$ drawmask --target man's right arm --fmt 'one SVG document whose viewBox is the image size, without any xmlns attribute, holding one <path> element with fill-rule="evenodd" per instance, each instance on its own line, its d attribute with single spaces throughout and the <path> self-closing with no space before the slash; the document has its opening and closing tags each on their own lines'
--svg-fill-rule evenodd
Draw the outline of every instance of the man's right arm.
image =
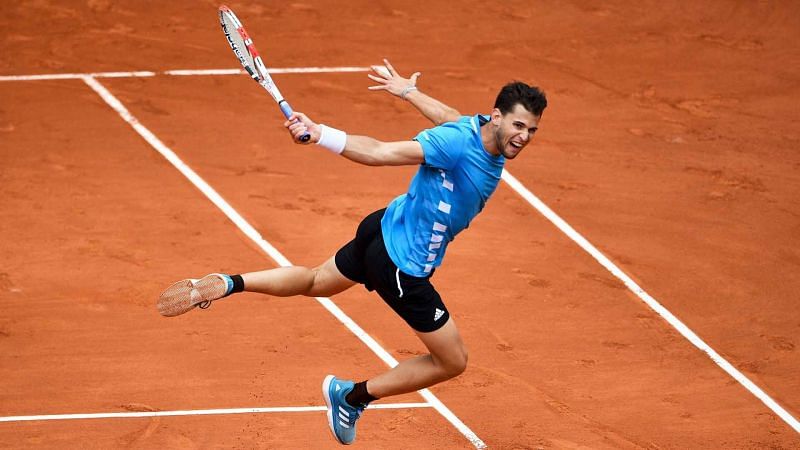
<svg viewBox="0 0 800 450">
<path fill-rule="evenodd" d="M 422 145 L 416 141 L 383 142 L 367 136 L 349 135 L 341 131 L 314 122 L 303 113 L 295 111 L 292 115 L 284 124 L 292 136 L 295 143 L 304 144 L 318 144 L 356 163 L 371 166 L 384 166 L 417 165 L 424 163 L 425 159 Z M 306 142 L 300 142 L 300 137 L 307 132 L 312 137 Z"/>
<path fill-rule="evenodd" d="M 368 74 L 369 78 L 380 84 L 376 86 L 369 86 L 369 90 L 384 90 L 409 102 L 427 118 L 437 126 L 447 122 L 457 121 L 462 115 L 457 110 L 419 91 L 416 86 L 416 80 L 421 74 L 417 71 L 407 79 L 400 76 L 388 60 L 384 59 L 385 68 L 380 66 L 373 66 L 373 71 L 378 75 Z"/>
<path fill-rule="evenodd" d="M 425 161 L 422 147 L 420 143 L 416 141 L 383 142 L 368 136 L 348 135 L 344 149 L 341 155 L 350 160 L 364 165 L 379 166 L 419 165 Z"/>
</svg>

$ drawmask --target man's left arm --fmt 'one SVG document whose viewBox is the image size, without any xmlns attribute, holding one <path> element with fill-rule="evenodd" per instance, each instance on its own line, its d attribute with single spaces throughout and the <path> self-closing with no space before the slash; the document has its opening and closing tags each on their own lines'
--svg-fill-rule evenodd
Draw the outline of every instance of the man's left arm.
<svg viewBox="0 0 800 450">
<path fill-rule="evenodd" d="M 373 66 L 374 75 L 368 73 L 368 77 L 379 84 L 367 88 L 371 90 L 384 90 L 407 101 L 437 126 L 449 122 L 457 121 L 461 116 L 459 111 L 420 91 L 416 86 L 417 79 L 421 74 L 417 71 L 407 79 L 399 75 L 389 61 L 384 59 L 385 68 L 380 66 Z"/>
</svg>

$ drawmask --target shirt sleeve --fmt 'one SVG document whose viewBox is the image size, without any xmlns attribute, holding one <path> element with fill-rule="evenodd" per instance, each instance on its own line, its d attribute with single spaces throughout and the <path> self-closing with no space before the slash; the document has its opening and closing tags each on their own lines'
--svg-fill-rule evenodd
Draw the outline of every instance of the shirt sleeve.
<svg viewBox="0 0 800 450">
<path fill-rule="evenodd" d="M 465 135 L 457 123 L 450 122 L 421 132 L 413 139 L 420 143 L 422 147 L 425 161 L 424 164 L 438 169 L 451 170 L 456 164 L 463 152 Z"/>
</svg>

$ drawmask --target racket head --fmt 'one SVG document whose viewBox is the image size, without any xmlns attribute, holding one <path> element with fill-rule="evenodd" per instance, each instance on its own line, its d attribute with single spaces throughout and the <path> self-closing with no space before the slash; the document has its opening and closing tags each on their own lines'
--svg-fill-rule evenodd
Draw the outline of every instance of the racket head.
<svg viewBox="0 0 800 450">
<path fill-rule="evenodd" d="M 278 104 L 285 117 L 289 118 L 292 113 L 292 109 L 282 96 L 270 75 L 252 40 L 239 19 L 229 7 L 222 5 L 219 9 L 220 24 L 229 44 L 240 63 L 249 75 L 265 89 Z M 298 139 L 302 142 L 308 142 L 311 135 L 307 132 Z"/>
<path fill-rule="evenodd" d="M 235 14 L 229 7 L 222 5 L 219 9 L 220 24 L 228 42 L 235 55 L 245 70 L 251 77 L 265 88 L 277 102 L 281 102 L 283 98 L 273 81 L 252 39 L 249 35 L 241 22 Z"/>
</svg>

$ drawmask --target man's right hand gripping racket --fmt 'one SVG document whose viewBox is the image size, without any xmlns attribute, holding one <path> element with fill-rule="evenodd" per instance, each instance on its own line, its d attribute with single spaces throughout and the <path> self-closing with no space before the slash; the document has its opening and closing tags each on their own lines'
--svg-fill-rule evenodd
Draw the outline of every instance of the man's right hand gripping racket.
<svg viewBox="0 0 800 450">
<path fill-rule="evenodd" d="M 289 104 L 282 96 L 270 75 L 252 40 L 237 17 L 231 9 L 222 4 L 219 9 L 220 25 L 235 55 L 247 73 L 265 89 L 278 104 L 284 116 L 288 119 L 293 112 Z M 307 132 L 300 137 L 300 142 L 307 142 L 312 136 Z"/>
</svg>

